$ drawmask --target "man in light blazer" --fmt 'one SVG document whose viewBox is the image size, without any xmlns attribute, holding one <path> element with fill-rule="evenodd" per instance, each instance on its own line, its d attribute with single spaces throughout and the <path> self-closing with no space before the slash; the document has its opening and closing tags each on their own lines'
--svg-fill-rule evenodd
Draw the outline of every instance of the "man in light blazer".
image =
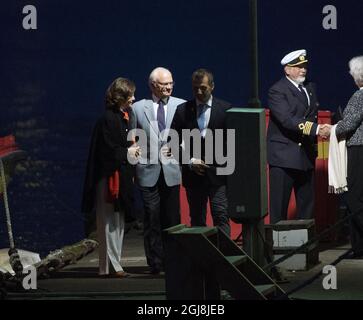
<svg viewBox="0 0 363 320">
<path fill-rule="evenodd" d="M 136 102 L 132 108 L 135 116 L 136 128 L 143 130 L 147 138 L 147 154 L 141 154 L 145 161 L 139 162 L 136 166 L 136 176 L 138 185 L 142 192 L 144 204 L 144 247 L 148 265 L 152 274 L 157 274 L 164 269 L 163 244 L 161 230 L 180 223 L 180 204 L 179 195 L 181 179 L 180 166 L 176 163 L 161 163 L 158 156 L 161 151 L 167 157 L 171 155 L 161 134 L 165 129 L 169 129 L 173 119 L 177 106 L 185 101 L 171 96 L 174 84 L 171 72 L 165 68 L 159 67 L 152 71 L 149 77 L 149 85 L 152 95 L 150 99 L 144 99 Z M 153 147 L 155 152 L 153 157 L 151 150 Z"/>
</svg>

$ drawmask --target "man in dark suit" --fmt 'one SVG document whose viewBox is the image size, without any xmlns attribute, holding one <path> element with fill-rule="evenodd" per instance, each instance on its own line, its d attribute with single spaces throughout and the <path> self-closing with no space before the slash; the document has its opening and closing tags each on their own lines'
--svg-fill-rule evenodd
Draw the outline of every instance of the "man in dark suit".
<svg viewBox="0 0 363 320">
<path fill-rule="evenodd" d="M 195 98 L 179 106 L 175 114 L 171 128 L 176 130 L 180 139 L 181 144 L 184 146 L 183 159 L 187 159 L 187 163 L 183 163 L 182 170 L 182 181 L 186 191 L 190 210 L 191 226 L 206 226 L 206 208 L 208 200 L 210 200 L 211 210 L 214 225 L 220 227 L 226 234 L 230 235 L 229 219 L 227 213 L 226 182 L 226 176 L 218 175 L 217 168 L 222 166 L 216 162 L 215 152 L 222 146 L 216 146 L 215 134 L 217 129 L 222 129 L 223 133 L 223 143 L 224 147 L 222 152 L 226 152 L 226 110 L 232 106 L 212 96 L 212 92 L 214 88 L 214 82 L 212 73 L 204 69 L 197 69 L 192 76 L 192 85 L 193 93 Z M 200 140 L 201 144 L 200 151 L 190 142 L 194 139 Z M 188 129 L 187 132 L 191 132 L 194 128 L 194 137 L 186 136 L 182 129 Z M 206 154 L 210 146 L 208 143 L 213 144 L 214 155 Z M 213 159 L 209 162 L 207 159 Z"/>
<path fill-rule="evenodd" d="M 285 76 L 270 88 L 269 95 L 270 121 L 267 136 L 267 155 L 270 171 L 270 222 L 273 224 L 287 219 L 287 211 L 292 188 L 295 190 L 298 219 L 309 219 L 313 218 L 315 185 L 314 181 L 314 172 L 316 153 L 316 136 L 319 135 L 325 138 L 330 134 L 329 126 L 317 125 L 318 102 L 314 84 L 306 82 L 307 64 L 306 50 L 299 50 L 290 53 L 283 58 L 281 62 L 284 68 Z"/>
</svg>

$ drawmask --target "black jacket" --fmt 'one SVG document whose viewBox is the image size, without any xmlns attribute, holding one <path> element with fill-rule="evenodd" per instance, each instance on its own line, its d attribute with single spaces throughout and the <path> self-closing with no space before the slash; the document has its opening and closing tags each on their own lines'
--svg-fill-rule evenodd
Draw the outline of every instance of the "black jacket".
<svg viewBox="0 0 363 320">
<path fill-rule="evenodd" d="M 267 158 L 270 165 L 279 167 L 296 169 L 306 171 L 314 168 L 316 155 L 315 142 L 316 138 L 318 103 L 314 84 L 310 83 L 305 84 L 310 100 L 310 106 L 307 105 L 300 91 L 285 77 L 273 85 L 269 91 L 269 98 L 270 118 L 267 136 Z"/>
<path fill-rule="evenodd" d="M 113 174 L 116 170 L 120 170 L 120 186 L 119 201 L 116 201 L 115 206 L 123 208 L 127 213 L 132 209 L 133 189 L 133 182 L 134 170 L 133 166 L 128 163 L 127 158 L 127 148 L 131 146 L 133 142 L 127 141 L 127 135 L 133 121 L 124 119 L 122 113 L 118 111 L 106 110 L 103 116 L 97 122 L 93 130 L 90 146 L 85 179 L 83 192 L 82 207 L 82 212 L 90 214 L 93 210 L 95 199 L 95 192 L 97 183 L 103 178 L 107 178 Z M 133 114 L 129 112 L 130 118 Z"/>
<path fill-rule="evenodd" d="M 206 176 L 200 176 L 193 172 L 188 164 L 183 164 L 182 169 L 182 182 L 185 187 L 196 187 L 209 183 L 213 185 L 221 185 L 226 184 L 226 176 L 216 176 L 216 167 L 221 167 L 221 165 L 217 164 L 214 155 L 213 158 L 213 164 L 208 164 L 211 168 L 206 170 Z M 191 130 L 195 129 L 199 129 L 197 119 L 197 108 L 195 100 L 190 100 L 178 106 L 174 116 L 171 128 L 177 131 L 179 136 L 180 142 L 182 141 L 182 129 L 187 129 Z M 208 125 L 208 129 L 212 130 L 213 134 L 216 129 L 223 129 L 223 146 L 224 154 L 226 154 L 226 111 L 233 106 L 228 103 L 213 97 L 210 118 Z M 201 156 L 202 160 L 205 160 L 205 139 L 201 138 L 202 151 Z M 199 158 L 194 152 L 193 154 L 192 142 L 191 145 L 191 154 L 189 158 Z M 213 150 L 215 153 L 216 147 L 215 140 L 213 135 Z M 179 156 L 181 163 L 182 155 Z"/>
</svg>

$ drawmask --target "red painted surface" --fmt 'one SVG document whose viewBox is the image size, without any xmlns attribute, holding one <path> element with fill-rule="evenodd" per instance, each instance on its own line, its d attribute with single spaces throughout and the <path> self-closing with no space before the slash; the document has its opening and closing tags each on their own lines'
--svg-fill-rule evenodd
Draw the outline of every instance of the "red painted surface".
<svg viewBox="0 0 363 320">
<path fill-rule="evenodd" d="M 181 205 L 181 223 L 190 226 L 189 209 L 185 190 L 182 186 L 181 189 L 180 195 Z M 230 220 L 231 230 L 231 237 L 232 239 L 236 239 L 240 234 L 242 230 L 242 226 L 241 224 L 237 224 L 231 221 Z M 208 226 L 212 226 L 213 224 L 211 215 L 210 210 L 209 204 L 208 202 L 207 211 L 207 224 Z"/>
<path fill-rule="evenodd" d="M 316 162 L 316 191 L 315 195 L 316 199 L 315 206 L 315 216 L 317 232 L 319 233 L 323 230 L 332 225 L 336 223 L 338 218 L 338 199 L 337 195 L 328 193 L 328 153 L 326 149 L 322 158 L 320 154 Z M 319 111 L 318 124 L 331 124 L 331 111 Z M 336 233 L 331 233 L 329 237 L 331 241 L 332 240 L 336 239 Z M 324 143 L 322 139 L 318 137 L 318 144 Z"/>
<path fill-rule="evenodd" d="M 0 138 L 0 157 L 3 157 L 9 154 L 14 151 L 16 151 L 18 150 L 18 146 L 16 144 L 15 140 L 15 136 L 11 135 L 7 135 L 9 136 L 1 137 Z"/>
</svg>

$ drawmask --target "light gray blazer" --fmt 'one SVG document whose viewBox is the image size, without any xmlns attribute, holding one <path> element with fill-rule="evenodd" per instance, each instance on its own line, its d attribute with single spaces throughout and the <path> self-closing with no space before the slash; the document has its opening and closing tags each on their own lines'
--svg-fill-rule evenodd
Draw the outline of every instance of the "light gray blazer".
<svg viewBox="0 0 363 320">
<path fill-rule="evenodd" d="M 171 163 L 167 164 L 162 164 L 159 160 L 157 164 L 148 163 L 146 164 L 137 163 L 136 168 L 136 175 L 138 183 L 141 187 L 151 187 L 155 186 L 159 178 L 161 169 L 163 169 L 164 177 L 167 186 L 173 186 L 181 184 L 181 173 L 179 164 L 175 164 Z M 157 154 L 158 154 L 163 143 L 160 137 L 160 134 L 153 108 L 153 101 L 150 99 L 144 99 L 134 103 L 132 107 L 135 122 L 134 127 L 144 130 L 147 137 L 147 141 L 148 157 L 150 152 L 150 143 L 158 146 Z M 185 100 L 173 97 L 170 97 L 167 106 L 166 125 L 166 129 L 170 128 L 177 106 L 185 102 Z"/>
</svg>

